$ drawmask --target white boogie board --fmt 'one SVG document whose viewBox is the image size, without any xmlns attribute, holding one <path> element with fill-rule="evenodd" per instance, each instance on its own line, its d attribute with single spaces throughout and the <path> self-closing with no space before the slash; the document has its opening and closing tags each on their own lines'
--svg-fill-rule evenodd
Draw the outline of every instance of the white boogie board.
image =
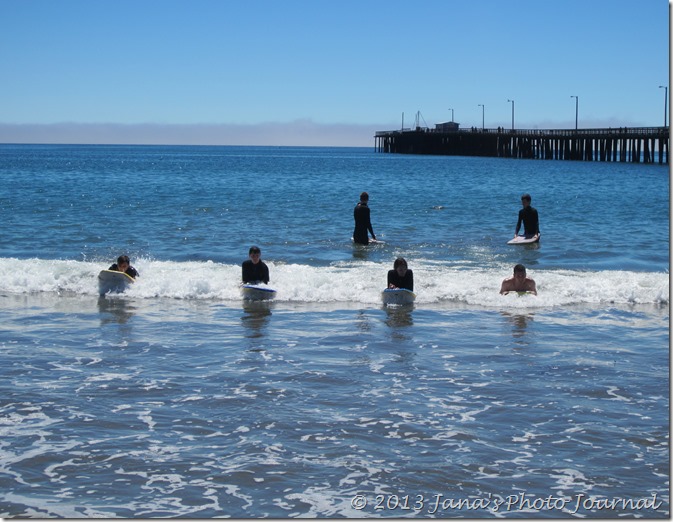
<svg viewBox="0 0 673 522">
<path fill-rule="evenodd" d="M 135 279 L 123 272 L 111 270 L 103 270 L 98 274 L 99 294 L 102 296 L 108 293 L 116 293 L 123 292 L 129 285 L 134 283 Z"/>
<path fill-rule="evenodd" d="M 276 295 L 276 290 L 270 288 L 264 285 L 243 284 L 241 287 L 241 292 L 244 299 L 249 300 L 253 300 L 257 301 L 262 300 L 269 300 L 273 299 Z"/>
<path fill-rule="evenodd" d="M 514 238 L 508 241 L 507 244 L 513 245 L 528 244 L 534 243 L 539 241 L 540 237 L 539 235 L 534 236 L 531 238 L 527 238 L 523 235 L 519 235 Z"/>
<path fill-rule="evenodd" d="M 399 305 L 410 304 L 415 301 L 416 295 L 412 291 L 405 289 L 394 289 L 386 288 L 382 293 L 382 300 L 384 304 L 389 305 Z"/>
<path fill-rule="evenodd" d="M 375 240 L 370 238 L 368 244 L 369 245 L 360 244 L 362 243 L 356 243 L 351 237 L 351 241 L 353 241 L 353 245 L 357 247 L 363 247 L 381 245 L 385 245 L 385 241 L 377 239 Z"/>
</svg>

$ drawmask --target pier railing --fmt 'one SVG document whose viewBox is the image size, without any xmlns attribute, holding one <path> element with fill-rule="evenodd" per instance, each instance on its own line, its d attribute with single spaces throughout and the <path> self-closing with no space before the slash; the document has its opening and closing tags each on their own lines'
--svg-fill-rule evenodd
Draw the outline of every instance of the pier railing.
<svg viewBox="0 0 673 522">
<path fill-rule="evenodd" d="M 417 128 L 375 132 L 376 151 L 389 153 L 482 156 L 541 159 L 557 159 L 591 161 L 609 161 L 655 163 L 669 163 L 669 127 L 625 127 L 582 129 L 507 129 L 503 128 L 489 129 L 472 128 L 447 131 L 419 127 Z"/>
</svg>

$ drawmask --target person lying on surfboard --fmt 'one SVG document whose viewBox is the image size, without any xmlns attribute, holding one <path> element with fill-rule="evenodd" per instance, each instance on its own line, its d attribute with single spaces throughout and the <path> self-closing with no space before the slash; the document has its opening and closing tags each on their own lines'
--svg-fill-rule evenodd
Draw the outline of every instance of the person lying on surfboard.
<svg viewBox="0 0 673 522">
<path fill-rule="evenodd" d="M 126 255 L 122 255 L 118 257 L 117 262 L 111 265 L 108 270 L 115 271 L 123 272 L 135 279 L 139 276 L 138 272 L 134 267 L 130 265 L 130 258 Z"/>
<path fill-rule="evenodd" d="M 387 276 L 388 288 L 397 289 L 405 289 L 413 292 L 413 288 L 414 284 L 413 279 L 413 272 L 408 267 L 406 260 L 400 257 L 395 260 L 393 270 L 389 270 Z"/>
<path fill-rule="evenodd" d="M 510 292 L 528 292 L 537 295 L 536 284 L 534 280 L 526 276 L 526 270 L 525 266 L 521 264 L 514 265 L 513 273 L 513 277 L 503 280 L 501 285 L 500 294 L 506 295 Z"/>
<path fill-rule="evenodd" d="M 261 249 L 257 246 L 252 245 L 249 250 L 249 259 L 243 262 L 242 267 L 242 280 L 244 284 L 258 284 L 262 282 L 268 285 L 269 281 L 269 271 L 268 267 L 261 259 Z"/>
<path fill-rule="evenodd" d="M 531 206 L 531 195 L 526 193 L 521 196 L 521 200 L 523 208 L 518 212 L 518 219 L 515 231 L 514 237 L 518 236 L 522 223 L 524 228 L 524 236 L 528 239 L 532 238 L 536 236 L 539 238 L 540 234 L 538 213 L 536 209 Z"/>
</svg>

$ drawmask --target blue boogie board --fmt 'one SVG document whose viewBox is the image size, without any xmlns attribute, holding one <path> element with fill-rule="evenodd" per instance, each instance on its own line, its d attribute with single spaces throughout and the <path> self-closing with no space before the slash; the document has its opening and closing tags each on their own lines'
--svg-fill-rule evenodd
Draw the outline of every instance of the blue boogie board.
<svg viewBox="0 0 673 522">
<path fill-rule="evenodd" d="M 249 300 L 253 300 L 257 301 L 262 300 L 270 300 L 275 298 L 276 294 L 276 290 L 273 289 L 264 285 L 247 284 L 243 284 L 241 287 L 241 293 L 244 299 Z"/>
<path fill-rule="evenodd" d="M 127 287 L 135 282 L 135 279 L 123 272 L 111 270 L 103 270 L 98 274 L 99 295 L 102 296 L 109 293 L 119 293 L 125 291 Z"/>
<path fill-rule="evenodd" d="M 412 291 L 405 289 L 396 289 L 386 288 L 382 293 L 382 298 L 383 304 L 388 305 L 401 305 L 410 304 L 415 301 L 416 295 Z"/>
</svg>

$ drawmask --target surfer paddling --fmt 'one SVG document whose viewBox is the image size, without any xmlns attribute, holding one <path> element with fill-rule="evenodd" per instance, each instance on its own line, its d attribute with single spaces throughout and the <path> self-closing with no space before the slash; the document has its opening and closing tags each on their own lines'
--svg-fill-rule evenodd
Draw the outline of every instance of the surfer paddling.
<svg viewBox="0 0 673 522">
<path fill-rule="evenodd" d="M 122 255 L 118 257 L 117 262 L 111 265 L 108 270 L 112 271 L 116 271 L 123 272 L 135 279 L 140 275 L 135 268 L 131 266 L 129 257 L 126 255 Z"/>
<path fill-rule="evenodd" d="M 362 192 L 360 196 L 360 200 L 354 209 L 354 216 L 355 226 L 353 234 L 353 241 L 358 244 L 367 245 L 369 244 L 369 240 L 368 231 L 372 237 L 372 241 L 376 242 L 376 237 L 373 230 L 370 218 L 370 211 L 368 204 L 369 196 L 367 192 Z"/>
<path fill-rule="evenodd" d="M 388 288 L 393 289 L 405 289 L 413 292 L 413 288 L 414 284 L 413 279 L 413 272 L 408 267 L 406 260 L 400 257 L 395 260 L 393 270 L 389 270 L 387 276 Z"/>
<path fill-rule="evenodd" d="M 514 265 L 513 273 L 513 277 L 503 280 L 501 285 L 500 294 L 506 295 L 510 292 L 526 292 L 537 295 L 536 284 L 534 280 L 526 276 L 526 270 L 525 266 L 521 264 Z"/>
<path fill-rule="evenodd" d="M 531 238 L 535 238 L 539 239 L 540 234 L 538 213 L 536 209 L 531 206 L 531 195 L 526 193 L 521 196 L 521 200 L 523 208 L 519 211 L 517 224 L 514 237 L 516 238 L 518 235 L 522 225 L 523 224 L 525 238 L 529 239 Z"/>
<path fill-rule="evenodd" d="M 242 267 L 242 280 L 244 284 L 258 284 L 261 282 L 268 285 L 269 279 L 269 271 L 268 267 L 261 259 L 261 250 L 259 247 L 252 245 L 249 250 L 249 259 L 243 262 Z"/>
</svg>

